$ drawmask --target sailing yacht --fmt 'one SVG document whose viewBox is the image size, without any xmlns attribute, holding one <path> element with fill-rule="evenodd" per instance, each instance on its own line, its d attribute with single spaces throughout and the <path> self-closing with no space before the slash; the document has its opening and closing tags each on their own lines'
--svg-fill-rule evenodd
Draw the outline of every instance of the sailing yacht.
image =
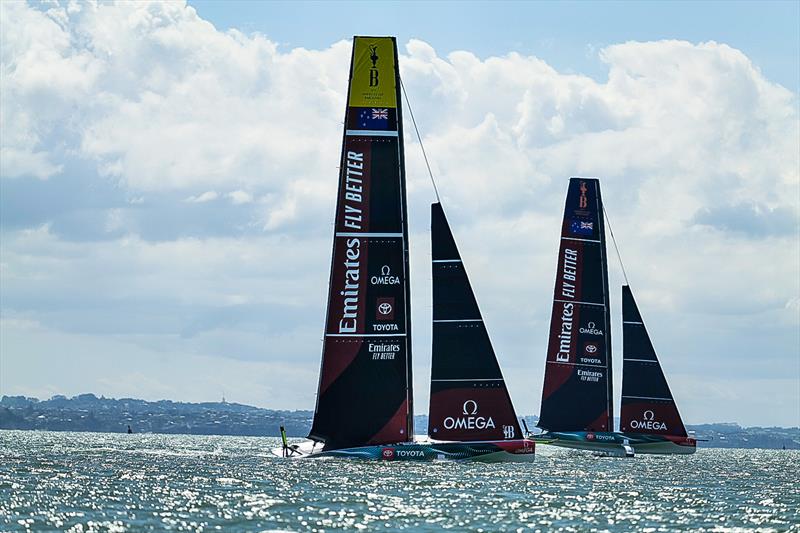
<svg viewBox="0 0 800 533">
<path fill-rule="evenodd" d="M 465 271 L 440 204 L 432 207 L 433 283 L 434 308 L 433 331 L 433 368 L 431 386 L 431 425 L 428 438 L 416 439 L 414 431 L 408 231 L 402 115 L 397 50 L 394 37 L 354 37 L 342 149 L 323 351 L 313 423 L 306 443 L 285 444 L 274 452 L 284 457 L 350 457 L 386 460 L 461 460 L 500 461 L 531 460 L 534 456 L 534 442 L 523 437 Z"/>
<path fill-rule="evenodd" d="M 536 436 L 537 442 L 572 448 L 600 451 L 616 455 L 632 456 L 636 453 L 672 454 L 689 454 L 695 451 L 696 441 L 687 434 L 629 286 L 623 286 L 623 376 L 621 430 L 614 432 L 611 325 L 605 233 L 602 201 L 599 180 L 592 178 L 570 178 L 562 225 L 539 425 L 545 432 Z"/>
</svg>

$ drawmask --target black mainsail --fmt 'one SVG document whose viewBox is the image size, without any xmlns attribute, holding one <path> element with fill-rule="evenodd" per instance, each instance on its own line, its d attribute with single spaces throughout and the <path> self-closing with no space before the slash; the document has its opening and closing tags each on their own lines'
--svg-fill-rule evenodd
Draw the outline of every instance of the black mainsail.
<svg viewBox="0 0 800 533">
<path fill-rule="evenodd" d="M 563 219 L 544 381 L 539 427 L 556 432 L 579 431 L 613 431 L 612 376 L 609 298 L 606 249 L 603 212 L 599 180 L 592 178 L 570 178 Z"/>
<path fill-rule="evenodd" d="M 627 433 L 634 433 L 681 437 L 687 437 L 686 431 L 656 354 L 629 286 L 625 285 L 622 290 L 623 338 L 623 365 L 622 398 L 620 417 L 620 431 Z"/>
<path fill-rule="evenodd" d="M 358 37 L 354 37 L 341 160 L 324 345 L 315 413 L 309 438 L 324 443 L 324 450 L 410 441 L 413 437 L 408 236 L 399 74 L 395 39 L 390 37 Z"/>
<path fill-rule="evenodd" d="M 433 323 L 431 389 L 428 434 L 436 440 L 463 441 L 518 439 L 522 437 L 516 415 L 469 280 L 441 204 L 433 203 L 431 209 L 432 267 L 433 277 Z"/>
</svg>

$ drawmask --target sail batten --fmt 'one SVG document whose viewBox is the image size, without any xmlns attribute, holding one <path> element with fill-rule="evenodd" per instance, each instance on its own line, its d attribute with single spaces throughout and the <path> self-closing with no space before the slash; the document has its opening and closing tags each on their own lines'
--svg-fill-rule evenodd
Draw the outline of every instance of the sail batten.
<svg viewBox="0 0 800 533">
<path fill-rule="evenodd" d="M 522 436 L 506 386 L 474 294 L 454 239 L 440 204 L 435 202 L 431 209 L 432 264 L 433 280 L 433 330 L 431 388 L 428 435 L 437 440 L 470 441 L 518 439 Z"/>
<path fill-rule="evenodd" d="M 343 138 L 324 341 L 316 408 L 309 438 L 325 443 L 324 450 L 408 441 L 413 438 L 413 402 L 411 370 L 410 310 L 408 245 L 402 129 L 396 43 L 391 37 L 354 37 Z"/>
<path fill-rule="evenodd" d="M 593 178 L 570 178 L 562 224 L 544 381 L 539 426 L 550 431 L 613 431 L 612 375 L 609 298 L 605 236 L 602 203 L 599 181 Z"/>
</svg>

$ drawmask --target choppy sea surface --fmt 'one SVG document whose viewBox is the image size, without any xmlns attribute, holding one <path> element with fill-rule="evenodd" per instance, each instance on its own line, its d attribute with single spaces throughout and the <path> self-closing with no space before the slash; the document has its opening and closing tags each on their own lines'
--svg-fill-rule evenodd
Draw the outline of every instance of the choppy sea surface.
<svg viewBox="0 0 800 533">
<path fill-rule="evenodd" d="M 530 530 L 553 531 L 800 531 L 800 451 L 700 449 L 694 456 L 676 457 L 642 456 L 631 459 L 596 457 L 587 453 L 539 446 L 536 462 L 528 464 L 373 462 L 334 459 L 312 460 L 283 460 L 270 457 L 269 449 L 278 445 L 278 438 L 257 438 L 0 431 L 0 530 L 138 531 L 159 530 L 189 530 L 316 531 L 342 529 L 494 531 Z"/>
</svg>

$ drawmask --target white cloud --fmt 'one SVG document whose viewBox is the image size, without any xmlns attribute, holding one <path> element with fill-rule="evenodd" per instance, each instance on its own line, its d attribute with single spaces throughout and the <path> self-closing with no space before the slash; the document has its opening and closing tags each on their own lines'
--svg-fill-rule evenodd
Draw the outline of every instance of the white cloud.
<svg viewBox="0 0 800 533">
<path fill-rule="evenodd" d="M 187 198 L 184 201 L 188 203 L 204 203 L 212 201 L 218 198 L 219 194 L 214 191 L 206 191 L 199 195 L 194 195 Z"/>
<path fill-rule="evenodd" d="M 201 346 L 237 347 L 237 353 L 255 356 L 258 344 L 273 344 L 296 356 L 298 372 L 316 371 L 325 289 L 350 44 L 342 40 L 323 50 L 281 49 L 264 35 L 219 31 L 182 3 L 77 4 L 40 11 L 19 3 L 2 2 L 1 177 L 52 179 L 77 161 L 89 165 L 96 178 L 120 184 L 126 207 L 103 205 L 102 226 L 113 240 L 77 243 L 59 240 L 46 218 L 36 230 L 3 230 L 4 311 L 21 313 L 54 330 L 87 331 L 101 326 L 119 333 L 126 324 L 139 328 L 148 351 L 162 343 L 179 352 L 200 353 Z M 775 354 L 772 378 L 782 377 L 797 344 L 799 128 L 796 95 L 766 79 L 743 53 L 725 44 L 672 41 L 619 43 L 599 51 L 609 70 L 606 82 L 557 71 L 543 59 L 516 54 L 480 59 L 466 50 L 440 57 L 429 44 L 414 39 L 401 47 L 401 68 L 451 222 L 503 365 L 531 378 L 512 382 L 519 411 L 537 411 L 559 223 L 567 177 L 581 174 L 601 177 L 606 204 L 642 311 L 679 389 L 684 376 L 741 371 L 756 351 Z M 428 333 L 428 205 L 433 196 L 418 144 L 409 126 L 405 135 L 410 210 L 418 376 L 425 375 Z M 182 227 L 176 239 L 150 243 L 137 233 L 133 209 L 160 209 L 168 214 L 183 199 L 222 225 L 234 211 L 252 216 L 248 226 L 266 234 L 221 237 Z M 685 400 L 680 408 L 695 421 L 737 417 L 750 395 L 744 387 L 730 401 L 713 404 L 730 415 Z M 767 322 L 775 328 L 759 347 L 752 336 Z M 143 308 L 166 310 L 153 321 L 137 320 Z M 287 304 L 303 311 L 285 316 L 275 309 Z M 281 324 L 275 331 L 252 324 L 260 320 Z M 75 302 L 81 311 L 65 315 L 64 302 Z M 424 404 L 427 386 L 418 382 L 418 404 Z M 622 279 L 612 264 L 613 287 Z"/>
<path fill-rule="evenodd" d="M 226 195 L 231 201 L 235 205 L 239 205 L 252 203 L 254 199 L 252 194 L 246 191 L 237 190 L 231 192 Z"/>
</svg>

